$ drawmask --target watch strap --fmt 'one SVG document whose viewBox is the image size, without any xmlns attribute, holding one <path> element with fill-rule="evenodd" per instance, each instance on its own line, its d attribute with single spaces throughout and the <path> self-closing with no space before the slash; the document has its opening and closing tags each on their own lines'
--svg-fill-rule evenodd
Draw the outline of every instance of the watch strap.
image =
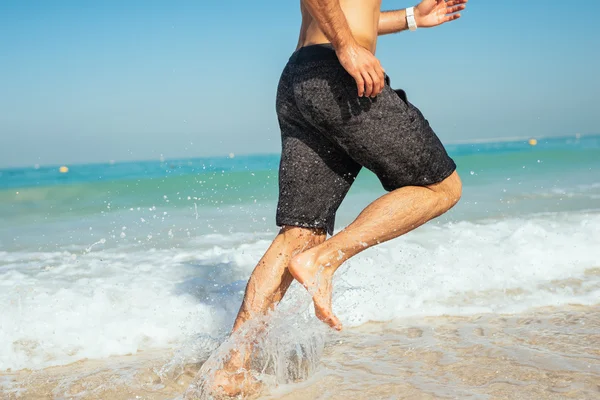
<svg viewBox="0 0 600 400">
<path fill-rule="evenodd" d="M 414 7 L 410 7 L 406 9 L 406 17 L 409 29 L 414 32 L 417 28 L 417 25 L 414 12 Z"/>
</svg>

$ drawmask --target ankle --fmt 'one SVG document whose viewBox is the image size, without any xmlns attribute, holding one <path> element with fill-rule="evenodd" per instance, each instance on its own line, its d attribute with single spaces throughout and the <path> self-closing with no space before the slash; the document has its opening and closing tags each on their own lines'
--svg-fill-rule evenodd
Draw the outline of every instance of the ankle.
<svg viewBox="0 0 600 400">
<path fill-rule="evenodd" d="M 316 254 L 314 259 L 316 264 L 322 268 L 324 273 L 333 274 L 341 264 L 345 261 L 345 257 L 344 253 L 339 250 L 333 251 L 321 251 Z"/>
</svg>

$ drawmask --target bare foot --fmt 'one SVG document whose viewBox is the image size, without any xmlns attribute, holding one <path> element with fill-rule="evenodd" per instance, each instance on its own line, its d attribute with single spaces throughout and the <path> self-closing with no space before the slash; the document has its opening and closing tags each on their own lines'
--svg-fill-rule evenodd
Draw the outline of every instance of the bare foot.
<svg viewBox="0 0 600 400">
<path fill-rule="evenodd" d="M 254 394 L 259 391 L 260 385 L 251 375 L 248 371 L 231 373 L 224 370 L 220 370 L 215 373 L 211 386 L 213 394 L 218 394 L 222 396 L 233 397 L 241 395 L 246 396 Z"/>
<path fill-rule="evenodd" d="M 331 327 L 339 331 L 343 328 L 338 318 L 333 314 L 332 307 L 332 286 L 333 268 L 320 266 L 313 251 L 309 250 L 295 257 L 290 263 L 289 270 L 293 277 L 305 287 L 311 295 L 314 303 L 315 313 L 320 320 L 326 323 Z"/>
<path fill-rule="evenodd" d="M 219 369 L 203 374 L 199 372 L 197 382 L 192 390 L 191 389 L 184 399 L 194 399 L 200 394 L 204 393 L 214 396 L 210 398 L 221 399 L 236 397 L 240 395 L 244 397 L 253 394 L 259 390 L 260 386 L 249 370 L 250 358 L 251 349 L 248 344 L 242 343 L 239 348 L 230 350 Z"/>
</svg>

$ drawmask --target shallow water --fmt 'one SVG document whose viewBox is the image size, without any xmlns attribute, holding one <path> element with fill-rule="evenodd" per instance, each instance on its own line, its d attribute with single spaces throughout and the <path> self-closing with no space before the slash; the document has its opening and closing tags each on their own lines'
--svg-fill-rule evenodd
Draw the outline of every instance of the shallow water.
<svg viewBox="0 0 600 400">
<path fill-rule="evenodd" d="M 564 399 L 568 398 L 591 399 L 600 398 L 600 312 L 595 308 L 542 309 L 536 312 L 506 316 L 484 315 L 460 318 L 452 317 L 397 321 L 383 324 L 368 324 L 336 337 L 334 344 L 324 353 L 321 369 L 308 381 L 301 384 L 281 387 L 265 399 L 332 399 L 413 398 Z"/>
<path fill-rule="evenodd" d="M 267 387 L 250 397 L 264 399 L 439 399 L 444 398 L 489 399 L 596 399 L 600 394 L 600 307 L 567 306 L 558 308 L 546 308 L 515 315 L 486 314 L 461 317 L 404 318 L 384 323 L 370 323 L 338 333 L 329 333 L 317 367 L 308 380 Z M 201 362 L 173 365 L 177 358 L 158 352 L 98 361 L 86 361 L 64 367 L 55 367 L 39 371 L 0 375 L 0 384 L 8 398 L 40 398 L 181 399 L 184 392 L 196 375 Z"/>
</svg>

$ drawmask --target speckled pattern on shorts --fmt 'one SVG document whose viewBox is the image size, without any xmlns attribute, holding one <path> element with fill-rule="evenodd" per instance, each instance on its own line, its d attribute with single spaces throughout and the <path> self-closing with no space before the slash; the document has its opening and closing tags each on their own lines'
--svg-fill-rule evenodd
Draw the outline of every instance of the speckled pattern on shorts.
<svg viewBox="0 0 600 400">
<path fill-rule="evenodd" d="M 368 168 L 377 175 L 385 190 L 389 191 L 406 186 L 427 186 L 442 181 L 454 171 L 456 166 L 419 110 L 402 97 L 403 92 L 391 89 L 388 78 L 383 92 L 375 98 L 358 98 L 355 80 L 342 68 L 331 45 L 315 45 L 302 48 L 293 54 L 283 72 L 279 83 L 276 106 L 282 137 L 282 152 L 279 173 L 279 198 L 276 220 L 278 226 L 289 225 L 325 229 L 332 235 L 337 210 L 362 167 Z"/>
</svg>

